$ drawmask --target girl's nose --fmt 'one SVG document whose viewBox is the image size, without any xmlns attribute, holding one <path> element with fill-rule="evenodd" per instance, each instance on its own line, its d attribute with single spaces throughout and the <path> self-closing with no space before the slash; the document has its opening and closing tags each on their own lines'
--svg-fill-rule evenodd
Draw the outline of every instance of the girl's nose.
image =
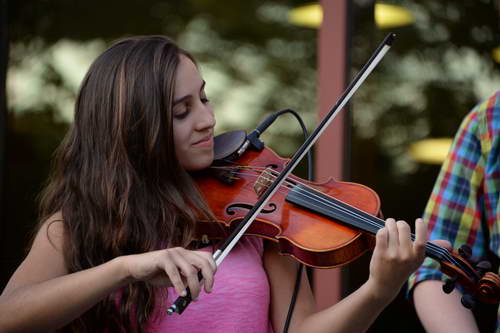
<svg viewBox="0 0 500 333">
<path fill-rule="evenodd" d="M 212 106 L 209 104 L 205 104 L 203 109 L 200 109 L 199 118 L 197 124 L 197 129 L 199 130 L 203 130 L 207 129 L 212 128 L 215 126 L 216 122 Z"/>
</svg>

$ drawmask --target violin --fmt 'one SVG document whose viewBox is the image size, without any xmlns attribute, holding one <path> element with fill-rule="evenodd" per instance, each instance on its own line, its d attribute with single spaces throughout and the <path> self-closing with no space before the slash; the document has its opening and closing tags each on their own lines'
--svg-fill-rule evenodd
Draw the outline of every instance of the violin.
<svg viewBox="0 0 500 333">
<path fill-rule="evenodd" d="M 291 174 L 258 215 L 245 233 L 273 241 L 279 244 L 280 254 L 287 255 L 308 266 L 323 269 L 343 266 L 353 261 L 364 253 L 373 249 L 375 245 L 374 234 L 386 224 L 380 217 L 380 200 L 375 191 L 361 184 L 337 181 L 332 179 L 322 183 L 309 182 Z M 210 168 L 194 175 L 194 179 L 217 221 L 199 221 L 197 228 L 197 234 L 199 238 L 223 239 L 230 231 L 234 230 L 290 160 L 279 156 L 269 148 L 265 147 L 260 151 L 245 148 L 246 136 L 245 131 L 234 131 L 215 136 L 215 161 Z M 468 248 L 464 247 L 458 251 L 450 251 L 432 243 L 426 243 L 426 255 L 440 262 L 442 272 L 451 277 L 443 286 L 443 291 L 450 293 L 458 282 L 466 291 L 463 301 L 464 305 L 471 305 L 475 301 L 492 304 L 500 302 L 500 276 L 491 272 L 486 260 L 481 262 L 475 267 L 467 260 L 470 255 Z"/>
<path fill-rule="evenodd" d="M 356 230 L 346 225 L 335 222 L 335 213 L 330 207 L 335 208 L 340 202 L 348 203 L 366 215 L 377 215 L 380 211 L 380 201 L 377 194 L 371 188 L 358 184 L 332 180 L 322 183 L 315 183 L 304 180 L 291 174 L 282 186 L 263 209 L 245 233 L 278 242 L 282 254 L 289 255 L 305 265 L 316 268 L 334 268 L 349 263 L 374 247 L 375 243 L 373 233 Z M 290 160 L 282 158 L 269 148 L 264 147 L 262 151 L 246 150 L 239 159 L 222 156 L 220 146 L 241 145 L 247 134 L 243 131 L 235 131 L 216 136 L 214 140 L 215 154 L 215 162 L 210 168 L 194 175 L 195 180 L 202 194 L 215 217 L 218 224 L 232 231 L 245 216 L 279 172 L 283 169 Z M 197 228 L 198 238 L 222 239 L 226 236 L 220 227 L 208 221 L 199 221 Z"/>
</svg>

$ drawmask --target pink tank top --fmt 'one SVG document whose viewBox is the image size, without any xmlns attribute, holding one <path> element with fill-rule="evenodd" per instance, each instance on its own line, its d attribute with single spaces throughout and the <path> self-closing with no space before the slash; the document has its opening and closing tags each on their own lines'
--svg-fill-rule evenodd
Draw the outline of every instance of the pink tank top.
<svg viewBox="0 0 500 333">
<path fill-rule="evenodd" d="M 269 284 L 262 260 L 263 250 L 263 240 L 255 237 L 243 237 L 218 268 L 212 293 L 207 294 L 202 290 L 197 302 L 191 302 L 182 315 L 174 314 L 169 317 L 166 313 L 167 308 L 174 302 L 178 295 L 173 288 L 168 288 L 168 296 L 166 300 L 159 295 L 157 309 L 145 332 L 187 332 L 192 333 L 203 332 L 224 333 L 239 332 L 272 333 L 272 328 L 269 319 L 269 313 L 270 295 Z M 202 250 L 211 251 L 211 247 Z"/>
</svg>

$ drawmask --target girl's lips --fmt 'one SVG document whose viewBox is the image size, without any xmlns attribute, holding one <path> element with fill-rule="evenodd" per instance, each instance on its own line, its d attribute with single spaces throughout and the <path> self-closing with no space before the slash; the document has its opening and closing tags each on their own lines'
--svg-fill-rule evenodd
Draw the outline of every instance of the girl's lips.
<svg viewBox="0 0 500 333">
<path fill-rule="evenodd" d="M 213 144 L 213 136 L 211 135 L 208 136 L 194 143 L 193 146 L 212 146 Z"/>
</svg>

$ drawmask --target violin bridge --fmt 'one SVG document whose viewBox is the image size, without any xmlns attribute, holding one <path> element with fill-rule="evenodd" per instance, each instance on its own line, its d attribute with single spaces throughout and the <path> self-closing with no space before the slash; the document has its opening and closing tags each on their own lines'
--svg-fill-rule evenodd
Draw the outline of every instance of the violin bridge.
<svg viewBox="0 0 500 333">
<path fill-rule="evenodd" d="M 254 185 L 254 190 L 256 193 L 259 198 L 267 189 L 272 183 L 275 177 L 274 177 L 272 173 L 272 168 L 268 167 L 261 173 L 257 179 L 257 180 Z"/>
</svg>

